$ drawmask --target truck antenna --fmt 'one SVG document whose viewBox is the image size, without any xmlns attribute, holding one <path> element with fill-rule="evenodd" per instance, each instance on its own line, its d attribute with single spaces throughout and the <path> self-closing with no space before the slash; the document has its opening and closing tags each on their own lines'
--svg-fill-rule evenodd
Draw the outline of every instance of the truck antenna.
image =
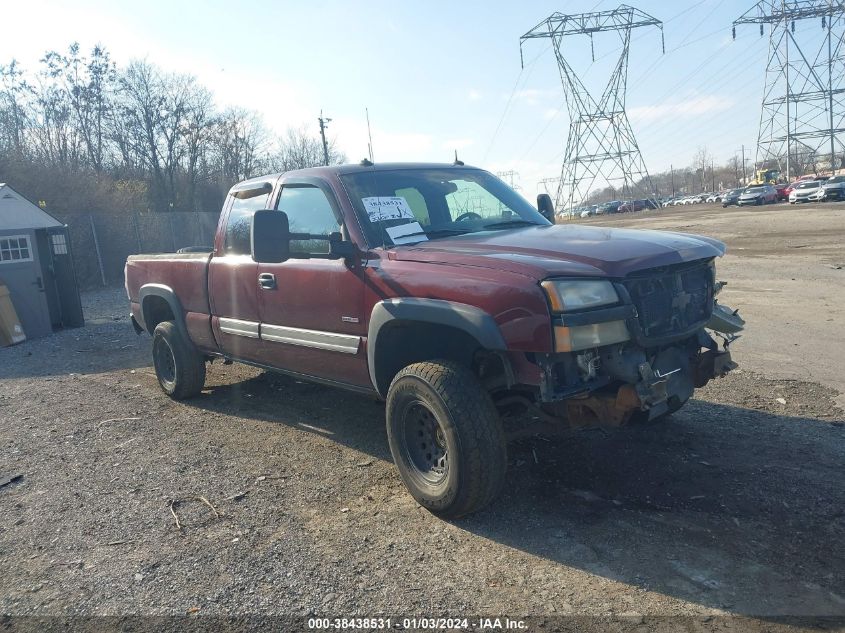
<svg viewBox="0 0 845 633">
<path fill-rule="evenodd" d="M 373 146 L 372 141 L 370 125 L 370 121 L 368 112 L 368 108 L 365 107 L 365 112 L 367 124 L 368 136 L 368 143 L 369 161 L 374 162 Z"/>
</svg>

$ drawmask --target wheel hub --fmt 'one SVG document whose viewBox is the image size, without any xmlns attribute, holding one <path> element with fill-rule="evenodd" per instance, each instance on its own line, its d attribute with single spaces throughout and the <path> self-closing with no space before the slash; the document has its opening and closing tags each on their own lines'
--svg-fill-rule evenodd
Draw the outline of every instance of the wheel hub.
<svg viewBox="0 0 845 633">
<path fill-rule="evenodd" d="M 446 437 L 445 433 L 433 414 L 427 407 L 420 403 L 413 403 L 406 411 L 404 418 L 404 434 L 405 446 L 409 459 L 409 463 L 416 472 L 430 483 L 438 483 L 445 479 L 448 472 L 448 453 Z"/>
<path fill-rule="evenodd" d="M 173 352 L 168 344 L 164 341 L 160 340 L 154 349 L 154 361 L 158 376 L 163 381 L 167 383 L 173 383 L 175 380 L 175 360 Z"/>
</svg>

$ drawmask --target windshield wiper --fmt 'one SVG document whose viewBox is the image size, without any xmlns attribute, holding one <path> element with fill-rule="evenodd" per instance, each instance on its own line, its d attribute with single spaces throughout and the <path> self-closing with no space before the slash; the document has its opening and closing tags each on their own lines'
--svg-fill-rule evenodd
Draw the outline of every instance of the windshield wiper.
<svg viewBox="0 0 845 633">
<path fill-rule="evenodd" d="M 543 226 L 535 222 L 523 219 L 519 219 L 517 220 L 510 220 L 492 223 L 483 225 L 483 229 L 508 228 L 518 226 L 526 226 L 530 225 L 537 226 Z"/>
<path fill-rule="evenodd" d="M 404 239 L 409 237 L 424 236 L 431 238 L 444 237 L 454 235 L 462 235 L 470 231 L 467 229 L 438 228 L 440 229 L 433 229 L 418 231 L 398 236 L 398 239 Z"/>
</svg>

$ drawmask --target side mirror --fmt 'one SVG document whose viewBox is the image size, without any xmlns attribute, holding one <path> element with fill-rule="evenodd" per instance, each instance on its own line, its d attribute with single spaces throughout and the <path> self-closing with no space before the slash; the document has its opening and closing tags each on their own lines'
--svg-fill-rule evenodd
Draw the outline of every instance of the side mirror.
<svg viewBox="0 0 845 633">
<path fill-rule="evenodd" d="M 553 223 L 555 222 L 555 212 L 554 205 L 549 194 L 543 193 L 537 196 L 537 207 L 540 214 L 548 220 Z"/>
<path fill-rule="evenodd" d="M 251 230 L 251 248 L 253 260 L 260 263 L 281 263 L 290 259 L 290 243 L 291 237 L 288 218 L 284 212 L 273 210 L 259 210 L 254 213 Z"/>
</svg>

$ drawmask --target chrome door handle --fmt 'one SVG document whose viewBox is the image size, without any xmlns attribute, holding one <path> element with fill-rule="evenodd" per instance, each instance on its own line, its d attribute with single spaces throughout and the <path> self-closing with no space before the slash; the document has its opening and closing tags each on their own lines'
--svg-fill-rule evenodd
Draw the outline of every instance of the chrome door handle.
<svg viewBox="0 0 845 633">
<path fill-rule="evenodd" d="M 271 273 L 261 273 L 258 277 L 259 286 L 263 289 L 277 289 L 275 275 Z"/>
</svg>

